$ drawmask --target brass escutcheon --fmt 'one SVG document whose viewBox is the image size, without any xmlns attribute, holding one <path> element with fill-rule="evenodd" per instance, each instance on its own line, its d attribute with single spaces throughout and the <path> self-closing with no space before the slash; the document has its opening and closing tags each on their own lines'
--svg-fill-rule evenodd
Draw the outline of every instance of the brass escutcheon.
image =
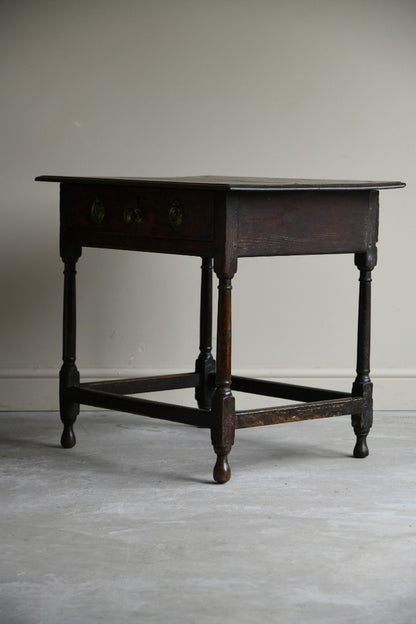
<svg viewBox="0 0 416 624">
<path fill-rule="evenodd" d="M 96 198 L 91 207 L 91 217 L 93 221 L 97 224 L 101 224 L 103 222 L 105 215 L 105 209 L 103 203 L 97 198 Z"/>
<path fill-rule="evenodd" d="M 171 227 L 175 231 L 179 229 L 183 222 L 183 211 L 179 201 L 175 200 L 172 204 L 169 213 L 169 222 Z"/>
<path fill-rule="evenodd" d="M 134 207 L 126 207 L 124 211 L 124 219 L 126 223 L 130 224 L 141 225 L 144 220 L 144 214 L 143 209 L 138 206 Z"/>
</svg>

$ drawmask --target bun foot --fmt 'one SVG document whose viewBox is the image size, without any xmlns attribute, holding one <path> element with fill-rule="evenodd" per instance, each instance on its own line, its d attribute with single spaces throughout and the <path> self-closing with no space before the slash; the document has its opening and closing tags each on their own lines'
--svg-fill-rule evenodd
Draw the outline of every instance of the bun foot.
<svg viewBox="0 0 416 624">
<path fill-rule="evenodd" d="M 356 444 L 354 448 L 353 455 L 356 458 L 364 458 L 368 456 L 369 454 L 369 450 L 366 441 L 366 436 L 359 436 L 358 435 Z"/>
<path fill-rule="evenodd" d="M 228 482 L 231 476 L 231 470 L 228 461 L 227 455 L 218 455 L 216 463 L 214 468 L 213 475 L 214 480 L 218 483 L 221 484 Z"/>
<path fill-rule="evenodd" d="M 64 428 L 61 438 L 61 446 L 64 448 L 71 448 L 75 446 L 76 442 L 76 438 L 73 429 L 71 425 L 65 425 Z"/>
</svg>

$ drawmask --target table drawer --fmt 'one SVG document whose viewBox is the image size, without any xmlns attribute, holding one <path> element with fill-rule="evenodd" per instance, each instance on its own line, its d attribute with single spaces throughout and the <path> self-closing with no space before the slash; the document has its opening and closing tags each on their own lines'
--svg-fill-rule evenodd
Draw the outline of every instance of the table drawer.
<svg viewBox="0 0 416 624">
<path fill-rule="evenodd" d="M 101 185 L 87 186 L 83 185 L 65 184 L 61 188 L 61 222 L 63 227 L 70 227 L 77 235 L 81 244 L 93 244 L 95 239 L 104 240 L 110 244 L 112 239 L 124 238 L 135 239 L 147 238 L 154 239 L 207 241 L 213 240 L 214 226 L 214 194 L 191 189 L 155 189 L 139 187 L 122 187 L 118 188 Z"/>
</svg>

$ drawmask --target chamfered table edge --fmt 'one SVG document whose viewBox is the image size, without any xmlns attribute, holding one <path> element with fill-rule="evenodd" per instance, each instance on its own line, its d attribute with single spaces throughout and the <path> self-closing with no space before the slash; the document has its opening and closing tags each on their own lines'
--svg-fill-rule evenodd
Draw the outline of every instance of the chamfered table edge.
<svg viewBox="0 0 416 624">
<path fill-rule="evenodd" d="M 366 181 L 295 179 L 277 178 L 263 178 L 206 176 L 163 178 L 129 178 L 117 177 L 113 178 L 99 177 L 83 177 L 48 175 L 42 175 L 35 178 L 35 181 L 51 182 L 69 184 L 95 184 L 125 186 L 137 186 L 173 188 L 193 188 L 228 191 L 280 191 L 333 190 L 376 190 L 402 188 L 406 186 L 405 182 L 397 181 Z"/>
</svg>

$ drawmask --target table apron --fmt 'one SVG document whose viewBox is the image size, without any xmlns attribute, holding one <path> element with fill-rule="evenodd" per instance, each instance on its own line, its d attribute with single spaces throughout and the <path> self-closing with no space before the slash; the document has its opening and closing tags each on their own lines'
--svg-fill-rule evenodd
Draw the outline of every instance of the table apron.
<svg viewBox="0 0 416 624">
<path fill-rule="evenodd" d="M 378 231 L 378 203 L 376 195 L 368 192 L 327 192 L 318 193 L 314 192 L 285 193 L 277 195 L 267 194 L 254 194 L 249 197 L 249 201 L 240 204 L 238 214 L 238 256 L 323 254 L 364 252 L 376 244 Z"/>
</svg>

